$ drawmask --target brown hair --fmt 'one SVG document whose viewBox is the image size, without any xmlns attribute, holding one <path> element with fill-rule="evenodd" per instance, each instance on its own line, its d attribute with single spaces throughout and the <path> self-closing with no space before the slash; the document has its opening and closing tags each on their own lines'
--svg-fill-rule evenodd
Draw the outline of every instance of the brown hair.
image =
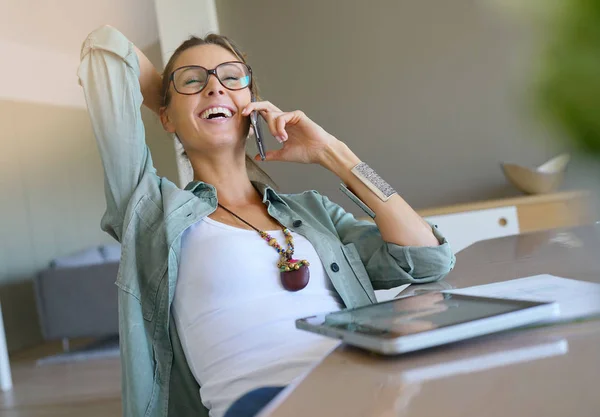
<svg viewBox="0 0 600 417">
<path fill-rule="evenodd" d="M 174 69 L 175 62 L 180 55 L 186 50 L 197 46 L 208 45 L 214 45 L 219 46 L 230 52 L 241 62 L 247 64 L 246 56 L 235 43 L 225 36 L 217 34 L 210 34 L 203 38 L 192 36 L 181 44 L 174 52 L 166 65 L 162 75 L 161 96 L 162 100 L 161 105 L 166 108 L 170 103 L 171 95 L 169 90 L 172 73 Z M 276 184 L 266 172 L 260 168 L 252 158 L 246 155 L 246 165 L 250 178 L 264 183 L 276 188 Z M 251 92 L 256 99 L 259 99 L 258 89 L 254 74 L 252 74 L 252 81 L 250 87 Z M 183 153 L 186 156 L 185 150 Z"/>
</svg>

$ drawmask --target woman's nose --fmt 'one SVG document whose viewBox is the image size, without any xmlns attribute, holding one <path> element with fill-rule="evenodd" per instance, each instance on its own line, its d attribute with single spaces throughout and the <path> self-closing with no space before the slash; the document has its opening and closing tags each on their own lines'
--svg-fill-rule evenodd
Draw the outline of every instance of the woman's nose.
<svg viewBox="0 0 600 417">
<path fill-rule="evenodd" d="M 210 96 L 217 95 L 221 95 L 225 94 L 224 88 L 214 74 L 210 74 L 207 80 L 207 83 L 203 91 L 205 95 Z"/>
</svg>

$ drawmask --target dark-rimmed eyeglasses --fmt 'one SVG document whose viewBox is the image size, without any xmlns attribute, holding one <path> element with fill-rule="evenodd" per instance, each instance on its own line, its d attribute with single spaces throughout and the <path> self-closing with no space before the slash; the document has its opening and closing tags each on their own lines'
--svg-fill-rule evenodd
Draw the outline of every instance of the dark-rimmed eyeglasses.
<svg viewBox="0 0 600 417">
<path fill-rule="evenodd" d="M 221 63 L 213 69 L 207 69 L 201 66 L 193 65 L 185 66 L 178 68 L 171 74 L 170 79 L 173 84 L 175 89 L 179 94 L 188 95 L 196 94 L 200 92 L 204 89 L 208 82 L 210 75 L 214 75 L 223 87 L 233 91 L 240 90 L 250 86 L 252 81 L 252 72 L 250 67 L 242 62 L 235 61 Z"/>
</svg>

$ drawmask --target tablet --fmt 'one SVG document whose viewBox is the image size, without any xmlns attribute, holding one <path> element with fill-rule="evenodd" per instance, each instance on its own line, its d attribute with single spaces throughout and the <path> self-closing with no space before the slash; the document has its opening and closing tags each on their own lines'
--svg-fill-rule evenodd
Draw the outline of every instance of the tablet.
<svg viewBox="0 0 600 417">
<path fill-rule="evenodd" d="M 348 344 L 389 355 L 409 352 L 519 327 L 556 317 L 559 313 L 558 304 L 550 302 L 537 302 L 461 295 L 441 292 L 432 292 L 427 294 L 405 297 L 367 306 L 298 319 L 295 324 L 297 328 L 342 340 Z"/>
</svg>

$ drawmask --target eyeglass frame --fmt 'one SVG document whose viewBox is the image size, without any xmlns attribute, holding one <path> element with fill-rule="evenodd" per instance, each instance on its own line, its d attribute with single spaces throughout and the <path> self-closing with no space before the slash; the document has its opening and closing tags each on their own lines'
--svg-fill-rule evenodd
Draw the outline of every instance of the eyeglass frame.
<svg viewBox="0 0 600 417">
<path fill-rule="evenodd" d="M 252 102 L 256 102 L 256 97 L 252 91 L 253 81 L 253 77 L 252 68 L 246 63 L 239 61 L 227 61 L 218 65 L 214 68 L 210 70 L 202 66 L 196 65 L 189 65 L 180 67 L 173 70 L 169 78 L 169 87 L 172 82 L 175 91 L 179 94 L 184 95 L 193 95 L 201 93 L 208 83 L 209 76 L 213 74 L 220 84 L 225 88 L 231 91 L 240 91 L 246 88 L 250 88 Z M 185 68 L 201 68 L 207 71 L 207 75 L 206 82 L 201 89 L 194 93 L 182 93 L 177 90 L 176 84 L 174 81 L 174 74 L 178 71 Z M 216 71 L 219 66 L 234 63 L 238 63 L 244 65 L 248 70 L 250 77 L 250 82 L 247 86 L 237 89 L 232 89 L 224 85 L 218 76 Z M 255 111 L 250 114 L 250 121 L 253 128 L 258 150 L 263 161 L 265 160 L 265 155 L 264 146 L 262 142 L 262 135 L 260 126 L 257 119 L 257 112 Z"/>
<path fill-rule="evenodd" d="M 193 95 L 198 94 L 203 91 L 208 84 L 209 77 L 213 75 L 223 87 L 231 91 L 239 91 L 245 88 L 252 88 L 253 80 L 253 75 L 251 67 L 247 64 L 241 61 L 227 61 L 218 65 L 212 69 L 208 69 L 202 66 L 196 65 L 190 65 L 179 67 L 173 70 L 169 78 L 169 84 L 173 84 L 174 89 L 178 94 L 185 95 Z M 201 89 L 194 93 L 183 93 L 178 90 L 174 81 L 174 74 L 178 71 L 185 68 L 199 68 L 204 69 L 207 73 L 206 83 L 202 87 Z M 237 89 L 233 89 L 226 86 L 222 82 L 217 74 L 217 68 L 226 64 L 241 64 L 245 66 L 248 70 L 250 77 L 250 82 L 247 86 Z"/>
</svg>

